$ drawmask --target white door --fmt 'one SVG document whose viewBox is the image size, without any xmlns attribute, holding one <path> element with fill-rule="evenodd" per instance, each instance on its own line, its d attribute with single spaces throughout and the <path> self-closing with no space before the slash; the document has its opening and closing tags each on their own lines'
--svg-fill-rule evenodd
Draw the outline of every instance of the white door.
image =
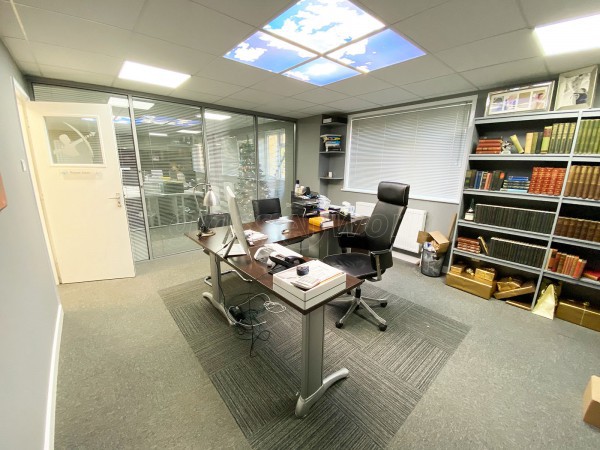
<svg viewBox="0 0 600 450">
<path fill-rule="evenodd" d="M 115 134 L 110 105 L 97 104 L 40 102 L 30 102 L 26 105 L 30 139 L 40 195 L 51 245 L 60 283 L 68 283 L 128 277 L 133 277 L 135 273 L 122 187 Z"/>
</svg>

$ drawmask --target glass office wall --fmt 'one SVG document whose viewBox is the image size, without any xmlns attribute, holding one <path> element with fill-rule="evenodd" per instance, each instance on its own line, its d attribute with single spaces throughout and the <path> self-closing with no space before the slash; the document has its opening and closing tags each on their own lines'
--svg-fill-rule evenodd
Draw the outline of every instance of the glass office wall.
<svg viewBox="0 0 600 450">
<path fill-rule="evenodd" d="M 203 146 L 201 111 L 198 107 L 134 97 L 133 104 L 145 105 L 144 109 L 135 110 L 135 124 L 143 182 L 143 194 L 145 199 L 150 241 L 153 256 L 162 256 L 194 249 L 198 246 L 183 234 L 195 230 L 203 198 L 203 186 L 198 184 L 206 181 L 206 173 Z"/>
<path fill-rule="evenodd" d="M 149 252 L 145 226 L 142 202 L 140 195 L 140 186 L 129 107 L 128 96 L 83 89 L 48 85 L 34 84 L 33 88 L 35 101 L 44 101 L 107 104 L 112 105 L 113 118 L 123 185 L 123 190 L 128 221 L 134 261 L 149 260 Z"/>
</svg>

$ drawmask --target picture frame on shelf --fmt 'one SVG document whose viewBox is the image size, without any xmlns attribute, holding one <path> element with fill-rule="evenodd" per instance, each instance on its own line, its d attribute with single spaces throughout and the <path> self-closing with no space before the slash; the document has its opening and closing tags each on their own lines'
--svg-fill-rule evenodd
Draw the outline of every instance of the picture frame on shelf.
<svg viewBox="0 0 600 450">
<path fill-rule="evenodd" d="M 554 81 L 549 81 L 530 85 L 491 92 L 488 95 L 486 103 L 485 116 L 492 116 L 496 115 L 535 111 L 549 111 L 554 89 Z"/>
<path fill-rule="evenodd" d="M 560 74 L 559 78 L 554 110 L 571 110 L 592 108 L 597 77 L 598 65 L 574 70 Z"/>
</svg>

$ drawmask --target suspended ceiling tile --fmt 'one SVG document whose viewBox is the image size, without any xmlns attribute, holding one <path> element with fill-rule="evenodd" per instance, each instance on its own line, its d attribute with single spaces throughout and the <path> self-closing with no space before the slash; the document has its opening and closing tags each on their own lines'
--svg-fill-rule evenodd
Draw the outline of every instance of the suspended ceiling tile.
<svg viewBox="0 0 600 450">
<path fill-rule="evenodd" d="M 17 20 L 10 3 L 7 1 L 0 1 L 0 36 L 12 37 L 15 38 L 24 39 L 25 37 L 21 31 Z"/>
<path fill-rule="evenodd" d="M 572 19 L 579 18 L 600 13 L 600 5 L 598 0 L 579 0 L 575 1 L 553 0 L 521 0 L 522 10 L 525 17 L 529 25 L 534 27 L 540 25 L 545 25 Z"/>
<path fill-rule="evenodd" d="M 145 0 L 105 0 L 97 1 L 65 0 L 56 1 L 42 0 L 15 0 L 15 3 L 39 8 L 110 25 L 130 30 L 132 30 L 139 15 Z"/>
<path fill-rule="evenodd" d="M 243 64 L 223 58 L 217 58 L 196 73 L 198 76 L 208 78 L 246 87 L 251 86 L 270 77 L 273 73 Z"/>
<path fill-rule="evenodd" d="M 250 102 L 237 99 L 226 98 L 224 99 L 218 100 L 215 104 L 228 107 L 241 109 L 251 111 L 260 106 L 260 104 L 255 102 Z"/>
<path fill-rule="evenodd" d="M 284 97 L 276 94 L 250 88 L 245 88 L 228 96 L 229 99 L 237 99 L 245 101 L 252 102 L 259 104 L 265 104 L 271 102 L 276 102 L 282 100 Z"/>
<path fill-rule="evenodd" d="M 405 35 L 426 51 L 432 53 L 473 42 L 488 37 L 523 28 L 526 24 L 519 10 L 516 0 L 454 0 L 427 10 L 412 17 L 395 24 L 392 28 Z"/>
<path fill-rule="evenodd" d="M 382 80 L 372 77 L 367 74 L 363 74 L 361 75 L 332 84 L 329 89 L 346 94 L 347 95 L 357 96 L 361 94 L 365 94 L 371 92 L 382 90 L 393 86 L 391 84 Z"/>
<path fill-rule="evenodd" d="M 297 80 L 277 74 L 271 74 L 269 77 L 251 86 L 253 88 L 269 91 L 284 96 L 293 96 L 313 89 L 315 87 L 308 83 Z"/>
<path fill-rule="evenodd" d="M 370 12 L 380 20 L 388 25 L 407 18 L 449 1 L 450 0 L 404 0 L 400 2 L 397 0 L 357 0 L 353 2 L 359 6 Z"/>
<path fill-rule="evenodd" d="M 36 62 L 31 46 L 25 39 L 10 38 L 6 37 L 3 41 L 13 58 L 21 62 Z"/>
<path fill-rule="evenodd" d="M 557 74 L 593 65 L 600 64 L 600 49 L 591 50 L 570 54 L 550 56 L 546 57 L 546 62 L 550 72 Z"/>
<path fill-rule="evenodd" d="M 19 10 L 22 21 L 30 42 L 38 42 L 71 48 L 116 57 L 124 57 L 124 47 L 131 37 L 132 33 L 130 31 L 103 24 L 31 7 L 21 6 Z"/>
<path fill-rule="evenodd" d="M 464 78 L 475 86 L 480 89 L 487 89 L 496 86 L 504 86 L 513 83 L 517 83 L 523 80 L 541 79 L 546 78 L 550 79 L 550 75 L 544 63 L 544 59 L 540 57 L 504 63 L 463 72 L 461 74 Z"/>
<path fill-rule="evenodd" d="M 474 91 L 475 87 L 468 82 L 458 74 L 452 74 L 434 79 L 432 79 L 410 84 L 404 86 L 404 89 L 418 96 L 425 98 L 440 96 L 463 92 Z"/>
<path fill-rule="evenodd" d="M 289 111 L 302 109 L 316 105 L 311 102 L 290 97 L 286 97 L 279 100 L 274 104 L 273 102 L 269 102 L 265 104 L 265 107 L 270 104 L 275 107 L 282 108 Z"/>
<path fill-rule="evenodd" d="M 348 98 L 348 95 L 338 92 L 332 90 L 328 88 L 319 87 L 303 93 L 293 97 L 295 98 L 308 101 L 317 104 L 322 104 L 340 100 Z"/>
<path fill-rule="evenodd" d="M 491 65 L 524 59 L 542 56 L 541 50 L 533 34 L 533 30 L 524 29 L 485 39 L 472 43 L 439 52 L 436 56 L 458 72 L 461 72 Z"/>
<path fill-rule="evenodd" d="M 220 12 L 226 15 L 257 27 L 261 28 L 271 20 L 276 17 L 291 5 L 289 0 L 275 0 L 263 1 L 258 5 L 254 2 L 246 0 L 191 0 L 194 2 Z"/>
<path fill-rule="evenodd" d="M 45 65 L 40 65 L 41 75 L 48 78 L 85 83 L 106 86 L 110 86 L 114 79 L 111 75 L 95 73 L 55 66 Z"/>
<path fill-rule="evenodd" d="M 197 50 L 140 34 L 134 34 L 131 40 L 126 44 L 124 58 L 128 60 L 157 67 L 163 68 L 188 74 L 194 74 L 217 57 Z"/>
<path fill-rule="evenodd" d="M 34 42 L 31 45 L 33 52 L 38 63 L 46 66 L 63 67 L 70 69 L 107 75 L 115 78 L 118 74 L 122 64 L 122 60 L 112 57 L 94 53 L 52 45 Z"/>
<path fill-rule="evenodd" d="M 391 87 L 393 88 L 384 89 L 380 91 L 365 94 L 358 96 L 361 99 L 381 105 L 391 105 L 414 101 L 422 98 L 399 87 Z"/>
<path fill-rule="evenodd" d="M 243 40 L 253 31 L 253 27 L 196 3 L 185 0 L 147 0 L 146 4 L 135 27 L 135 31 L 184 46 L 204 51 L 216 56 L 222 56 Z"/>
<path fill-rule="evenodd" d="M 219 100 L 223 99 L 223 96 L 214 95 L 201 92 L 198 92 L 179 88 L 173 91 L 171 95 L 176 98 L 191 100 L 204 103 L 214 103 Z"/>
<path fill-rule="evenodd" d="M 310 107 L 304 108 L 303 108 L 297 112 L 302 113 L 303 113 L 305 118 L 306 117 L 321 114 L 333 112 L 332 108 L 328 105 L 315 105 Z"/>
<path fill-rule="evenodd" d="M 385 81 L 395 86 L 402 86 L 402 85 L 450 74 L 454 71 L 432 55 L 426 55 L 421 57 L 399 64 L 378 70 L 369 74 L 369 76 Z"/>
<path fill-rule="evenodd" d="M 328 103 L 328 105 L 330 108 L 348 112 L 358 111 L 368 109 L 375 108 L 380 105 L 358 98 L 348 98 Z"/>
<path fill-rule="evenodd" d="M 115 78 L 112 84 L 115 87 L 132 91 L 144 92 L 149 93 L 168 96 L 173 92 L 173 88 L 169 87 L 160 86 L 136 81 Z"/>
<path fill-rule="evenodd" d="M 176 88 L 176 92 L 181 88 L 186 90 L 218 96 L 221 98 L 226 97 L 234 93 L 244 89 L 242 86 L 235 85 L 201 77 L 193 76 L 185 82 L 178 88 Z"/>
</svg>

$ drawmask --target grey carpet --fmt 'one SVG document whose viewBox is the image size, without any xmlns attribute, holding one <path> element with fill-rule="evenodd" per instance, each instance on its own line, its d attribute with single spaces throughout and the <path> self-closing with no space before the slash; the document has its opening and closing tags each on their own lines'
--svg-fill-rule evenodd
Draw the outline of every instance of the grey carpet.
<svg viewBox="0 0 600 450">
<path fill-rule="evenodd" d="M 349 318 L 343 329 L 336 329 L 333 322 L 343 314 L 347 304 L 341 299 L 326 306 L 325 375 L 342 367 L 349 368 L 350 376 L 332 387 L 317 404 L 305 419 L 297 419 L 293 414 L 300 381 L 301 315 L 290 308 L 279 314 L 262 311 L 257 319 L 268 322 L 259 328 L 270 333 L 266 341 L 257 340 L 250 354 L 250 333 L 240 334 L 238 329 L 226 325 L 224 320 L 201 295 L 208 287 L 201 281 L 191 281 L 158 292 L 176 323 L 252 447 L 257 449 L 328 448 L 358 449 L 384 448 L 397 432 L 469 330 L 466 325 L 382 290 L 367 283 L 362 295 L 389 299 L 387 308 L 379 310 L 388 323 L 387 332 L 380 332 L 373 320 L 359 317 L 361 311 Z M 246 299 L 249 286 L 230 274 L 223 283 L 225 298 L 233 304 Z M 252 308 L 262 310 L 263 299 L 252 301 Z"/>
</svg>

